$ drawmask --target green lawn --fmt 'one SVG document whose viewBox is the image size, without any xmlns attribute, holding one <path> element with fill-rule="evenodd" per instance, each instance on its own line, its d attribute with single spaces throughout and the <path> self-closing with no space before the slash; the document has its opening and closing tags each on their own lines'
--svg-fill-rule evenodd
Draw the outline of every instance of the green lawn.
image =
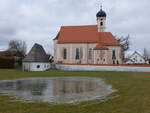
<svg viewBox="0 0 150 113">
<path fill-rule="evenodd" d="M 118 72 L 68 72 L 52 70 L 44 72 L 23 72 L 20 70 L 0 70 L 0 80 L 7 80 L 20 78 L 35 77 L 50 77 L 55 76 L 59 77 L 66 76 L 80 76 L 84 77 L 88 76 L 93 77 L 99 77 L 105 79 L 105 81 L 113 86 L 113 88 L 118 89 L 118 93 L 117 91 L 109 96 L 120 96 L 115 98 L 108 100 L 104 102 L 95 101 L 83 102 L 79 104 L 69 104 L 57 105 L 53 105 L 46 103 L 25 103 L 17 101 L 12 101 L 13 99 L 12 97 L 8 97 L 3 95 L 0 95 L 0 113 L 150 113 L 150 73 L 146 73 Z"/>
</svg>

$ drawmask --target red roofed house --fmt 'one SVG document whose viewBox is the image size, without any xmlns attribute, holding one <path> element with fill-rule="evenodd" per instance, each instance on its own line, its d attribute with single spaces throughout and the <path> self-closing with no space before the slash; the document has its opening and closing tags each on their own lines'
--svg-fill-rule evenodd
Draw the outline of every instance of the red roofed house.
<svg viewBox="0 0 150 113">
<path fill-rule="evenodd" d="M 54 59 L 55 63 L 59 63 L 76 64 L 122 64 L 121 49 L 121 47 L 119 43 L 112 34 L 111 32 L 105 32 L 106 26 L 105 27 L 106 21 L 106 14 L 101 8 L 99 12 L 97 14 L 97 25 L 77 26 L 62 26 L 58 34 L 54 40 Z"/>
</svg>

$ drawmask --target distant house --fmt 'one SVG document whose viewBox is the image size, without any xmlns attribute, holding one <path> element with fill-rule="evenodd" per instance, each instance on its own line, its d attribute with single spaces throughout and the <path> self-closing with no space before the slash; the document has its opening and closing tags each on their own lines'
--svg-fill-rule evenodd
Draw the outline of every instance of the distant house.
<svg viewBox="0 0 150 113">
<path fill-rule="evenodd" d="M 14 68 L 21 65 L 22 60 L 24 56 L 19 52 L 17 51 L 12 50 L 9 50 L 5 51 L 0 51 L 0 68 Z"/>
<path fill-rule="evenodd" d="M 143 56 L 139 53 L 135 51 L 129 58 L 125 60 L 125 64 L 146 64 L 146 61 Z"/>
<path fill-rule="evenodd" d="M 42 46 L 38 44 L 34 44 L 34 45 L 30 51 L 27 55 L 23 60 L 23 70 L 26 71 L 44 71 L 49 69 L 50 68 L 49 55 L 48 56 Z"/>
<path fill-rule="evenodd" d="M 11 51 L 7 50 L 9 51 L 0 51 L 0 58 L 15 58 L 13 59 L 17 60 L 23 57 L 23 55 L 19 52 L 15 51 Z"/>
<path fill-rule="evenodd" d="M 146 61 L 149 65 L 150 63 L 150 59 L 147 59 Z"/>
</svg>

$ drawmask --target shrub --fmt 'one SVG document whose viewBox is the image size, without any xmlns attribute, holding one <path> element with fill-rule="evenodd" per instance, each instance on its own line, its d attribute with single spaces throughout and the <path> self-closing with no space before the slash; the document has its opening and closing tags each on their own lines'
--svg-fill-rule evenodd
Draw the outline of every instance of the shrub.
<svg viewBox="0 0 150 113">
<path fill-rule="evenodd" d="M 15 64 L 15 59 L 13 58 L 0 58 L 0 68 L 14 68 Z"/>
</svg>

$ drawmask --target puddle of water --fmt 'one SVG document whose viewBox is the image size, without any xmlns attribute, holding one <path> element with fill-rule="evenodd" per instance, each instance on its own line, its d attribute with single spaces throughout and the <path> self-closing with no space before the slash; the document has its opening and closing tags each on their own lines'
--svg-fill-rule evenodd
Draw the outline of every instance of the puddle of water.
<svg viewBox="0 0 150 113">
<path fill-rule="evenodd" d="M 98 78 L 72 77 L 57 77 L 55 78 L 31 78 L 27 79 L 9 80 L 4 80 L 0 81 L 0 93 L 4 93 L 10 95 L 10 96 L 14 96 L 24 101 L 39 102 L 43 102 L 62 103 L 71 103 L 83 101 L 98 99 L 103 99 L 110 94 L 117 90 L 112 89 L 112 86 L 110 85 L 105 84 L 105 83 L 102 79 Z"/>
</svg>

